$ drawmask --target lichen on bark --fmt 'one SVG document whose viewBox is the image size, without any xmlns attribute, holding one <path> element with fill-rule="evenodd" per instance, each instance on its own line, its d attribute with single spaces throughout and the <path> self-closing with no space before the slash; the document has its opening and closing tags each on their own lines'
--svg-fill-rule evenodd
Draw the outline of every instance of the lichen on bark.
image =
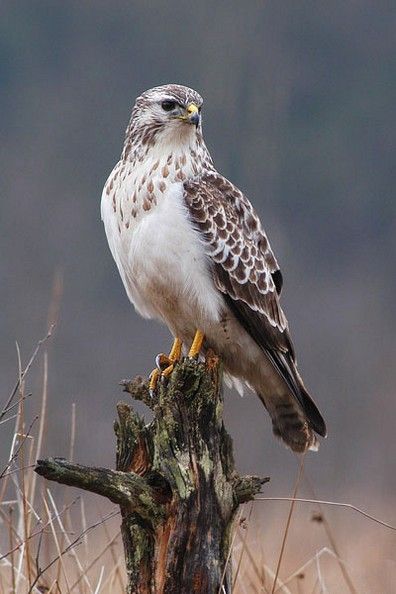
<svg viewBox="0 0 396 594">
<path fill-rule="evenodd" d="M 83 488 L 103 495 L 120 505 L 122 517 L 122 532 L 127 574 L 127 594 L 217 594 L 222 584 L 225 592 L 231 592 L 231 572 L 227 567 L 233 523 L 239 505 L 253 498 L 267 479 L 254 476 L 241 477 L 235 472 L 231 440 L 223 424 L 223 400 L 221 386 L 221 366 L 217 358 L 211 354 L 204 363 L 186 359 L 177 364 L 169 380 L 159 384 L 155 396 L 151 397 L 147 385 L 141 378 L 122 382 L 125 391 L 135 399 L 145 402 L 153 410 L 153 420 L 147 425 L 127 403 L 117 404 L 118 419 L 114 426 L 117 439 L 116 470 L 89 468 L 69 463 L 62 459 L 50 459 L 38 462 L 37 472 L 49 479 Z"/>
</svg>

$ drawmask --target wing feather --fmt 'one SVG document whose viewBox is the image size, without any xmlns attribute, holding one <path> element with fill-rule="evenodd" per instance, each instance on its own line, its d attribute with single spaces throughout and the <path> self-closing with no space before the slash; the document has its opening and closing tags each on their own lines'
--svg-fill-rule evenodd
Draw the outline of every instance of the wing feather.
<svg viewBox="0 0 396 594">
<path fill-rule="evenodd" d="M 265 233 L 261 227 L 259 219 L 247 198 L 230 182 L 215 172 L 210 172 L 184 183 L 185 192 L 184 196 L 192 219 L 196 227 L 202 234 L 207 252 L 211 259 L 215 285 L 225 296 L 239 303 L 240 312 L 256 341 L 263 347 L 288 352 L 294 357 L 294 353 L 288 330 L 287 320 L 280 306 L 278 298 L 282 285 L 282 275 Z"/>
<path fill-rule="evenodd" d="M 251 204 L 239 189 L 215 171 L 210 171 L 184 183 L 184 199 L 193 223 L 200 233 L 212 265 L 212 272 L 215 285 L 224 296 L 226 303 L 244 328 L 266 353 L 274 368 L 285 381 L 291 392 L 307 415 L 313 430 L 322 435 L 326 434 L 325 424 L 321 415 L 305 388 L 296 368 L 294 348 L 289 333 L 287 320 L 279 303 L 279 297 L 283 281 L 281 272 L 266 235 Z"/>
</svg>

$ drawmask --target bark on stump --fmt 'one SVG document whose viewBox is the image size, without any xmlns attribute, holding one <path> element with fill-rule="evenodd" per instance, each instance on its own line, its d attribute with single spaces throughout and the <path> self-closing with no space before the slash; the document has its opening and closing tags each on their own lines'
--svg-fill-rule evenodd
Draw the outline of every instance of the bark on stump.
<svg viewBox="0 0 396 594">
<path fill-rule="evenodd" d="M 241 477 L 235 472 L 231 440 L 224 427 L 222 419 L 223 403 L 221 384 L 221 371 L 216 357 L 210 356 L 204 364 L 186 359 L 176 366 L 168 382 L 160 384 L 154 398 L 150 397 L 147 385 L 141 378 L 122 382 L 125 391 L 130 393 L 133 398 L 144 402 L 153 410 L 154 419 L 147 425 L 125 402 L 117 405 L 118 417 L 114 427 L 117 438 L 116 470 L 86 467 L 58 458 L 37 461 L 36 471 L 45 478 L 100 494 L 120 505 L 122 517 L 122 533 L 127 573 L 127 594 L 214 594 L 231 592 L 231 573 L 229 559 L 233 522 L 239 505 L 254 498 L 268 479 L 255 476 Z"/>
</svg>

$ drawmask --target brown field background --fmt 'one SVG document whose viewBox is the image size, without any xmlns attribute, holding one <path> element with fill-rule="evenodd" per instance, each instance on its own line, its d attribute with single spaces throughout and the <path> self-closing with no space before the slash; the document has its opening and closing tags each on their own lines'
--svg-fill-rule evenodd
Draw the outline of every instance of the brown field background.
<svg viewBox="0 0 396 594">
<path fill-rule="evenodd" d="M 194 87 L 205 97 L 204 133 L 218 169 L 246 192 L 260 214 L 285 276 L 283 299 L 303 376 L 328 422 L 329 436 L 318 453 L 307 455 L 299 496 L 324 500 L 350 503 L 395 526 L 396 382 L 395 304 L 396 208 L 395 194 L 396 8 L 387 2 L 221 2 L 79 2 L 4 0 L 0 6 L 0 191 L 0 283 L 2 299 L 0 322 L 0 404 L 5 403 L 18 375 L 17 341 L 23 366 L 52 321 L 57 321 L 53 334 L 35 360 L 24 384 L 24 429 L 19 418 L 0 423 L 0 473 L 6 465 L 16 431 L 25 432 L 37 414 L 39 418 L 9 470 L 34 461 L 42 416 L 43 385 L 47 396 L 41 454 L 69 457 L 71 438 L 75 461 L 112 467 L 114 456 L 112 425 L 121 379 L 150 371 L 155 354 L 169 347 L 168 331 L 138 317 L 129 304 L 109 252 L 99 214 L 100 191 L 121 150 L 123 135 L 135 95 L 154 85 L 173 81 Z M 311 559 L 311 564 L 288 585 L 291 593 L 350 592 L 333 553 L 334 543 L 358 593 L 396 593 L 396 533 L 349 509 L 325 506 L 323 510 L 334 538 L 332 544 L 323 524 L 311 519 L 318 506 L 296 503 L 280 572 L 282 581 Z M 240 471 L 272 476 L 263 496 L 291 496 L 298 466 L 296 458 L 273 439 L 266 413 L 253 395 L 240 396 L 227 391 L 225 416 Z M 271 580 L 260 573 L 265 565 L 274 572 L 289 508 L 288 502 L 261 501 L 245 507 L 246 522 L 236 535 L 233 561 L 237 577 L 235 592 L 271 592 Z M 48 572 L 50 584 L 59 576 L 59 591 L 67 592 L 79 576 L 87 576 L 71 591 L 94 592 L 104 566 L 99 592 L 117 592 L 119 582 L 113 560 L 121 558 L 120 538 L 102 555 L 101 551 L 117 533 L 118 517 L 108 522 L 108 535 L 101 524 L 77 547 L 80 565 L 68 554 L 63 557 L 70 583 L 66 584 L 59 561 Z M 44 488 L 49 487 L 59 509 L 79 494 L 33 479 L 31 468 L 10 475 L 0 485 L 0 557 L 10 551 L 10 525 L 14 546 L 23 540 L 27 515 L 30 531 L 35 523 L 33 510 L 23 509 L 21 495 L 24 482 L 40 514 L 55 514 Z M 98 498 L 84 496 L 84 523 L 79 500 L 66 514 L 58 545 L 69 530 L 76 536 L 112 509 Z M 42 560 L 57 556 L 56 537 L 51 532 L 42 536 Z M 12 591 L 10 566 L 0 560 L 0 592 Z M 21 555 L 23 576 L 27 574 L 26 553 Z M 85 573 L 88 562 L 99 556 L 91 571 Z M 28 591 L 21 577 L 19 592 Z"/>
</svg>

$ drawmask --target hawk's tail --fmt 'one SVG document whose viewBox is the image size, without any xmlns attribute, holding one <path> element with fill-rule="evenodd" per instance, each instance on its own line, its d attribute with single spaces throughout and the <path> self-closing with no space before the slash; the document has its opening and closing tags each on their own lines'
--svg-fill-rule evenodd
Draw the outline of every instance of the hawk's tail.
<svg viewBox="0 0 396 594">
<path fill-rule="evenodd" d="M 278 398 L 273 410 L 270 410 L 274 435 L 282 439 L 283 442 L 294 451 L 301 453 L 307 450 L 312 450 L 317 451 L 319 447 L 319 441 L 309 423 L 302 412 L 294 403 L 290 401 L 290 395 L 285 395 L 285 398 Z"/>
<path fill-rule="evenodd" d="M 325 437 L 327 433 L 325 422 L 316 405 L 306 389 L 295 365 L 289 354 L 272 353 L 271 361 L 285 381 L 285 388 L 282 392 L 270 397 L 259 395 L 271 416 L 274 434 L 279 437 L 295 452 L 303 452 L 308 449 L 317 450 L 319 446 L 319 442 L 315 434 Z"/>
</svg>

